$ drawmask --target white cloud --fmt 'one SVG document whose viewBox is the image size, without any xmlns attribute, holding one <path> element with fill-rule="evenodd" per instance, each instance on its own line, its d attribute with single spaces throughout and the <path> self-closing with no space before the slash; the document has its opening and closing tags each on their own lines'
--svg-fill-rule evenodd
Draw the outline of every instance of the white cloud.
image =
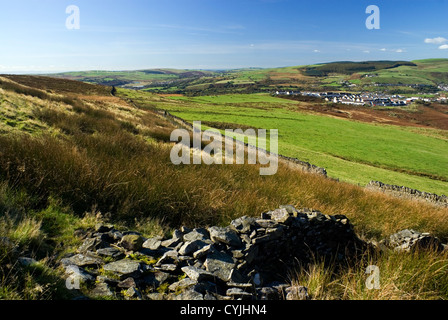
<svg viewBox="0 0 448 320">
<path fill-rule="evenodd" d="M 439 49 L 443 50 L 447 50 L 448 48 L 448 44 L 444 44 L 444 45 L 439 46 Z"/>
<path fill-rule="evenodd" d="M 369 50 L 365 50 L 362 52 L 366 53 L 370 53 L 370 51 Z"/>
<path fill-rule="evenodd" d="M 379 49 L 380 51 L 385 52 L 389 52 L 402 53 L 407 51 L 404 49 L 398 48 L 400 49 L 390 49 L 383 48 Z"/>
<path fill-rule="evenodd" d="M 448 42 L 448 39 L 447 39 L 443 37 L 437 37 L 435 38 L 427 38 L 423 41 L 426 43 L 431 44 L 442 44 L 446 42 Z"/>
<path fill-rule="evenodd" d="M 317 50 L 313 50 L 314 53 L 318 53 L 322 51 L 315 49 Z"/>
</svg>

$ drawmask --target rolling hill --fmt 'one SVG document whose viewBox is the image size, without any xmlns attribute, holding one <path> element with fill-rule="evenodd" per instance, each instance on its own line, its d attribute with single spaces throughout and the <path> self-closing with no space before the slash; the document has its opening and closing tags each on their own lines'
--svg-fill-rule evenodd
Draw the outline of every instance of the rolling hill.
<svg viewBox="0 0 448 320">
<path fill-rule="evenodd" d="M 308 105 L 263 94 L 229 95 L 193 97 L 173 97 L 120 88 L 112 95 L 110 86 L 95 85 L 71 80 L 46 77 L 9 75 L 0 77 L 0 299 L 70 299 L 88 294 L 90 286 L 81 287 L 80 292 L 73 292 L 66 287 L 64 270 L 59 263 L 61 258 L 75 256 L 83 240 L 83 232 L 112 224 L 121 230 L 134 230 L 146 237 L 168 236 L 182 226 L 196 228 L 217 225 L 225 226 L 239 216 L 253 217 L 284 204 L 315 209 L 327 214 L 348 216 L 357 234 L 373 243 L 403 229 L 411 229 L 431 233 L 446 242 L 448 238 L 448 209 L 423 202 L 399 198 L 353 184 L 307 173 L 282 165 L 275 176 L 259 176 L 259 166 L 246 164 L 222 166 L 193 165 L 176 166 L 170 160 L 170 152 L 174 144 L 170 140 L 171 132 L 178 127 L 155 110 L 168 109 L 189 119 L 200 117 L 212 126 L 214 122 L 268 127 L 276 121 L 292 129 L 282 133 L 291 148 L 298 138 L 306 149 L 317 151 L 313 138 L 297 132 L 303 124 L 315 138 L 329 129 L 336 130 L 335 137 L 321 146 L 332 150 L 320 150 L 321 154 L 333 152 L 342 158 L 341 151 L 350 150 L 352 159 L 361 156 L 336 140 L 339 132 L 354 139 L 363 132 L 384 140 L 383 147 L 395 139 L 402 142 L 393 148 L 401 158 L 385 157 L 384 165 L 390 168 L 406 158 L 406 148 L 418 148 L 408 154 L 420 157 L 408 163 L 413 171 L 446 177 L 446 170 L 431 171 L 430 161 L 443 161 L 443 131 L 402 129 L 385 126 L 376 127 L 360 122 L 304 113 L 296 109 Z M 290 266 L 293 279 L 308 286 L 311 297 L 318 299 L 447 299 L 447 254 L 429 251 L 410 253 L 386 250 L 350 267 L 335 269 L 318 261 L 308 266 Z M 365 263 L 381 266 L 382 288 L 370 292 L 361 284 L 365 278 Z M 360 146 L 370 149 L 368 137 L 360 136 Z M 260 76 L 261 70 L 245 70 L 246 76 Z M 170 282 L 162 282 L 158 288 L 162 297 Z M 109 279 L 106 271 L 85 268 Z M 139 260 L 138 256 L 130 254 L 126 259 Z M 363 159 L 373 163 L 382 159 Z M 144 299 L 149 299 L 148 293 L 142 292 Z M 176 282 L 185 275 L 176 275 Z M 427 156 L 434 151 L 438 157 Z"/>
<path fill-rule="evenodd" d="M 433 93 L 438 91 L 437 86 L 441 83 L 448 83 L 448 59 L 427 59 L 412 61 L 377 61 L 355 62 L 338 62 L 326 63 L 308 66 L 298 66 L 264 69 L 253 68 L 230 70 L 188 70 L 160 69 L 133 71 L 100 71 L 72 72 L 50 75 L 53 77 L 69 79 L 104 85 L 145 90 L 149 92 L 187 94 L 191 95 L 212 94 L 268 92 L 285 89 L 306 90 L 347 90 L 347 84 L 356 85 L 349 90 L 358 91 L 382 91 L 386 92 L 416 94 L 420 92 Z M 412 88 L 408 85 L 418 85 Z"/>
</svg>

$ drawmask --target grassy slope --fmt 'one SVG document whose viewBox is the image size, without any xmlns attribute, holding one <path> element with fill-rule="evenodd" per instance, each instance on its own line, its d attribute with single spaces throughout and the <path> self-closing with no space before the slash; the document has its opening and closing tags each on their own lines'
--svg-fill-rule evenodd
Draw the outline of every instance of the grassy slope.
<svg viewBox="0 0 448 320">
<path fill-rule="evenodd" d="M 425 84 L 432 85 L 436 85 L 441 82 L 448 82 L 448 59 L 428 59 L 422 60 L 410 61 L 418 66 L 401 66 L 393 68 L 382 69 L 371 71 L 368 70 L 360 72 L 353 70 L 352 73 L 361 76 L 367 74 L 376 74 L 379 76 L 372 78 L 351 79 L 350 72 L 346 71 L 343 65 L 339 68 L 332 68 L 336 71 L 338 70 L 343 73 L 334 72 L 322 77 L 315 77 L 305 76 L 306 70 L 316 68 L 316 70 L 322 69 L 330 71 L 333 70 L 325 65 L 301 66 L 248 71 L 241 72 L 238 78 L 245 79 L 253 79 L 260 81 L 269 78 L 277 80 L 285 84 L 289 83 L 299 85 L 318 83 L 331 87 L 342 89 L 339 83 L 342 80 L 347 80 L 356 84 L 368 85 L 373 82 L 380 83 Z M 338 65 L 336 62 L 328 66 Z"/>
<path fill-rule="evenodd" d="M 171 145 L 166 143 L 174 126 L 148 111 L 156 104 L 164 100 L 156 96 L 143 96 L 130 91 L 119 90 L 120 95 L 128 93 L 141 108 L 136 108 L 116 98 L 97 92 L 88 96 L 81 92 L 61 100 L 61 94 L 50 81 L 46 87 L 54 93 L 45 95 L 29 88 L 15 85 L 0 85 L 0 97 L 2 106 L 13 103 L 16 109 L 9 109 L 8 117 L 14 117 L 14 110 L 24 112 L 27 117 L 16 117 L 14 126 L 3 123 L 0 138 L 0 229 L 2 236 L 7 236 L 15 247 L 2 246 L 0 253 L 0 298 L 29 299 L 44 299 L 65 298 L 71 296 L 63 287 L 62 273 L 51 268 L 55 257 L 74 251 L 80 240 L 72 236 L 76 228 L 92 226 L 102 220 L 140 231 L 147 236 L 159 234 L 179 225 L 202 226 L 213 224 L 228 224 L 232 218 L 244 215 L 256 216 L 281 204 L 289 203 L 301 207 L 311 207 L 329 214 L 346 214 L 354 224 L 357 232 L 367 238 L 380 238 L 405 228 L 431 232 L 444 239 L 448 239 L 448 209 L 435 208 L 424 203 L 394 198 L 351 185 L 291 170 L 280 166 L 277 176 L 261 177 L 257 166 L 175 166 L 170 163 L 169 156 Z M 448 281 L 429 272 L 414 276 L 413 283 L 423 286 L 425 295 L 410 287 L 404 271 L 398 280 L 390 279 L 397 288 L 393 293 L 403 297 L 434 298 L 448 297 L 448 292 L 442 285 Z M 38 266 L 23 269 L 15 262 L 22 253 L 39 260 Z M 431 259 L 446 260 L 442 255 L 426 254 L 424 269 L 428 271 L 433 265 Z M 395 257 L 387 254 L 377 263 L 384 262 L 384 272 L 396 270 L 397 266 L 387 267 L 387 261 Z M 351 275 L 349 271 L 333 275 L 344 284 L 351 285 L 343 277 Z M 35 124 L 32 131 L 24 132 L 21 127 L 30 121 Z M 332 298 L 351 298 L 335 292 Z M 349 287 L 362 296 L 363 288 Z M 76 87 L 75 83 L 67 82 L 68 88 Z M 34 86 L 42 84 L 36 79 Z M 397 261 L 409 262 L 410 258 Z"/>
<path fill-rule="evenodd" d="M 402 66 L 390 69 L 385 69 L 377 71 L 364 73 L 365 74 L 369 73 L 378 75 L 378 77 L 370 78 L 364 78 L 362 81 L 363 84 L 368 84 L 372 82 L 381 83 L 423 84 L 432 85 L 436 85 L 442 82 L 448 82 L 448 78 L 447 74 L 448 70 L 448 59 L 429 59 L 412 61 L 418 66 Z"/>
<path fill-rule="evenodd" d="M 256 128 L 279 129 L 279 153 L 301 159 L 326 168 L 330 176 L 352 183 L 366 184 L 371 180 L 379 180 L 386 183 L 402 185 L 433 193 L 448 194 L 448 186 L 446 180 L 448 176 L 448 153 L 447 141 L 439 136 L 430 136 L 395 126 L 376 125 L 310 114 L 294 111 L 294 101 L 287 101 L 264 95 L 229 95 L 225 96 L 201 97 L 192 98 L 176 97 L 170 98 L 180 103 L 163 103 L 158 105 L 189 121 L 200 120 L 210 123 L 219 122 L 232 123 Z M 435 180 L 430 178 L 438 178 L 443 180 Z"/>
</svg>

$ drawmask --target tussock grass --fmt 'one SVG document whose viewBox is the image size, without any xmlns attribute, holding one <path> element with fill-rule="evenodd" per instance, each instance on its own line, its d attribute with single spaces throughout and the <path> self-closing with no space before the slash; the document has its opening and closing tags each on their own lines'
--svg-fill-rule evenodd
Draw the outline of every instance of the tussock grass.
<svg viewBox="0 0 448 320">
<path fill-rule="evenodd" d="M 448 295 L 448 253 L 439 253 L 429 250 L 408 253 L 404 252 L 395 252 L 391 250 L 380 253 L 367 254 L 358 261 L 352 263 L 346 268 L 337 269 L 333 266 L 329 266 L 319 261 L 309 265 L 294 269 L 291 276 L 292 284 L 306 286 L 311 299 L 320 300 L 425 300 L 446 299 Z M 368 282 L 373 285 L 373 273 L 369 272 L 368 266 L 374 266 L 378 268 L 378 287 L 368 286 Z"/>
<path fill-rule="evenodd" d="M 290 169 L 280 164 L 278 172 L 275 176 L 259 176 L 259 165 L 223 165 L 219 166 L 195 165 L 176 166 L 171 163 L 169 136 L 174 126 L 148 109 L 134 110 L 123 101 L 123 107 L 109 108 L 73 96 L 69 109 L 65 103 L 38 99 L 32 116 L 49 130 L 40 133 L 28 134 L 13 133 L 0 135 L 0 232 L 12 242 L 12 248 L 3 249 L 0 255 L 2 298 L 51 298 L 64 292 L 56 290 L 57 286 L 40 290 L 41 294 L 32 294 L 24 288 L 41 285 L 44 281 L 30 282 L 33 277 L 22 268 L 14 268 L 14 262 L 20 253 L 27 253 L 39 259 L 43 266 L 38 273 L 47 279 L 58 276 L 45 269 L 54 261 L 42 259 L 48 256 L 56 256 L 76 247 L 79 243 L 72 236 L 75 228 L 91 226 L 101 220 L 143 231 L 145 235 L 164 234 L 183 225 L 193 227 L 212 225 L 226 225 L 233 219 L 244 215 L 255 216 L 284 204 L 313 208 L 328 214 L 346 214 L 355 226 L 356 232 L 366 239 L 380 239 L 402 229 L 412 228 L 422 232 L 430 232 L 443 239 L 448 239 L 448 209 L 438 208 L 426 203 L 396 198 L 349 184 Z M 367 292 L 358 285 L 365 275 L 364 262 L 343 271 L 327 270 L 318 264 L 297 276 L 299 284 L 309 284 L 314 296 L 318 298 L 360 298 L 364 297 L 423 298 L 446 297 L 446 279 L 442 272 L 446 257 L 433 255 L 405 256 L 391 253 L 372 261 L 384 271 L 384 289 L 395 286 L 400 290 L 389 289 L 391 294 Z M 413 278 L 405 275 L 417 271 L 417 267 L 423 269 Z M 16 92 L 17 101 L 30 97 Z M 419 282 L 425 283 L 421 292 L 416 289 Z M 403 270 L 400 276 L 392 274 L 394 270 Z M 7 90 L 12 97 L 15 89 Z M 389 286 L 387 279 L 395 279 Z"/>
</svg>

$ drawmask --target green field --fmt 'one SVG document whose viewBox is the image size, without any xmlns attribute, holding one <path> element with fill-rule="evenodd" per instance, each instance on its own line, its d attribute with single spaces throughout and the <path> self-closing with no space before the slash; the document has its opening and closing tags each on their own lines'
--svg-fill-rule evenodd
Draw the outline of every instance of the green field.
<svg viewBox="0 0 448 320">
<path fill-rule="evenodd" d="M 214 123 L 234 124 L 234 129 L 238 126 L 279 130 L 279 153 L 313 163 L 327 169 L 329 176 L 352 183 L 364 185 L 373 180 L 378 180 L 388 184 L 402 185 L 424 191 L 440 194 L 448 194 L 448 140 L 436 130 L 429 129 L 421 132 L 404 127 L 370 124 L 303 113 L 294 109 L 296 102 L 261 94 L 254 95 L 234 95 L 190 97 L 172 97 L 169 102 L 165 101 L 157 103 L 157 107 L 164 109 L 188 121 L 203 121 L 212 127 Z"/>
<path fill-rule="evenodd" d="M 418 66 L 400 66 L 396 68 L 388 69 L 384 69 L 374 72 L 370 72 L 378 75 L 378 77 L 367 79 L 364 82 L 391 83 L 414 84 L 422 84 L 435 85 L 441 82 L 448 82 L 448 59 L 427 59 L 425 60 L 419 60 L 411 61 Z"/>
</svg>

